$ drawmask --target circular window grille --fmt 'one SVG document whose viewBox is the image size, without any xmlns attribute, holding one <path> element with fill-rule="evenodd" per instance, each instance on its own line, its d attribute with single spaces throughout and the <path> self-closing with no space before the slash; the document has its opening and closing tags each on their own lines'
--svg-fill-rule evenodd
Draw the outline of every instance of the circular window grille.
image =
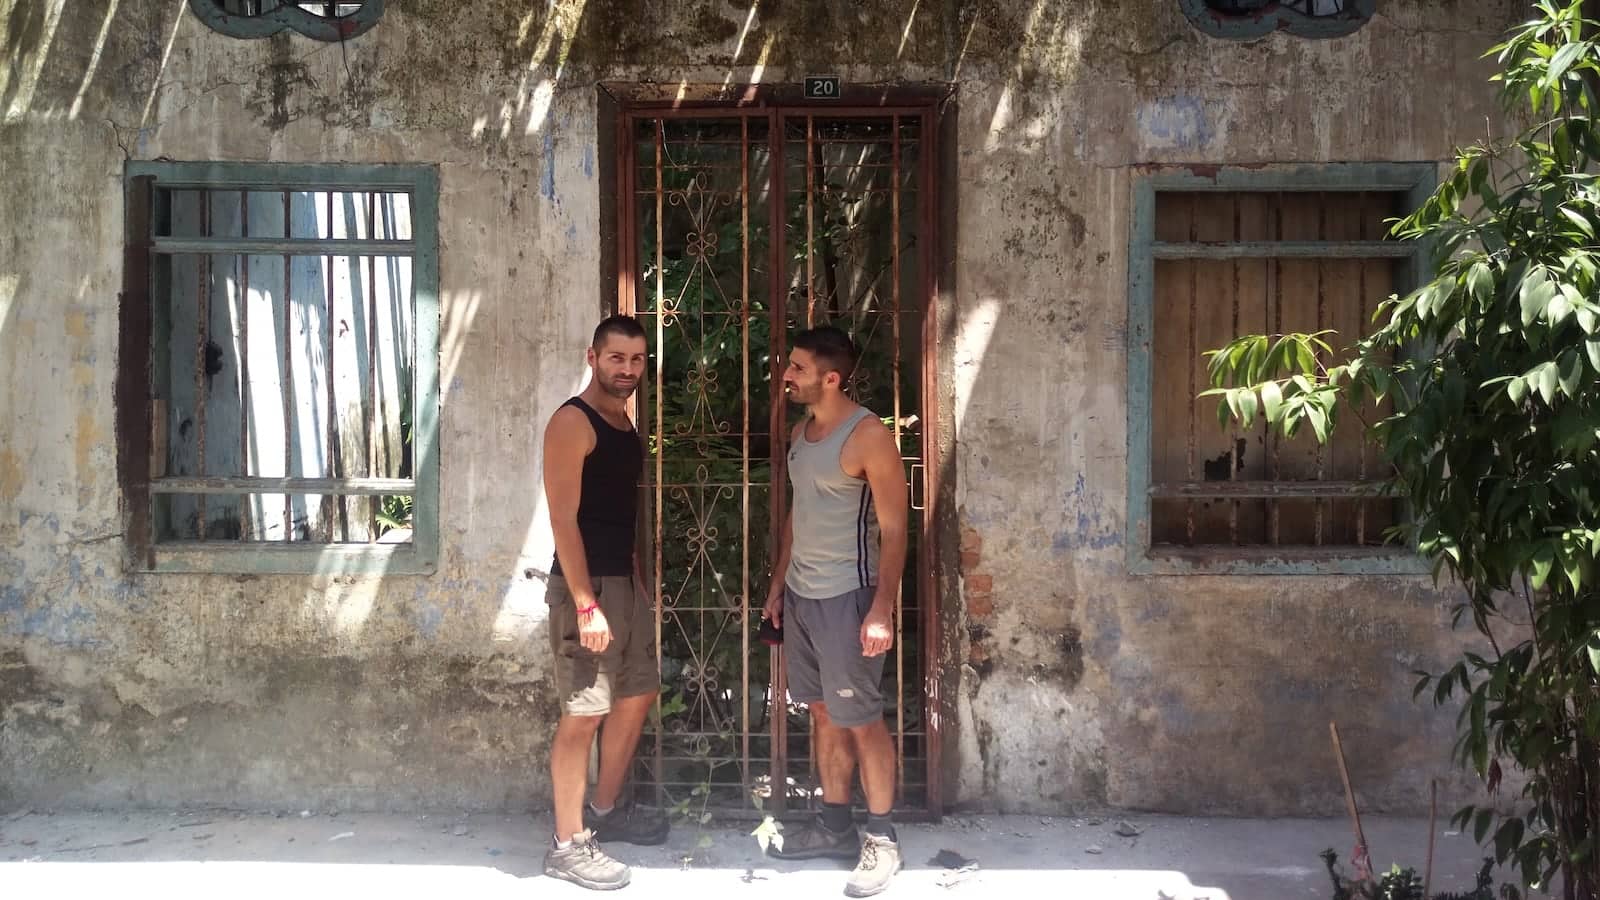
<svg viewBox="0 0 1600 900">
<path fill-rule="evenodd" d="M 1185 14 L 1200 30 L 1218 37 L 1242 39 L 1258 37 L 1280 30 L 1304 37 L 1336 37 L 1352 33 L 1368 21 L 1375 12 L 1376 0 L 1179 0 Z"/>
<path fill-rule="evenodd" d="M 189 6 L 197 18 L 216 31 L 235 37 L 251 39 L 271 36 L 287 28 L 313 39 L 325 41 L 339 41 L 351 39 L 371 29 L 382 15 L 384 0 L 318 0 L 314 2 L 292 2 L 288 0 L 189 0 Z"/>
</svg>

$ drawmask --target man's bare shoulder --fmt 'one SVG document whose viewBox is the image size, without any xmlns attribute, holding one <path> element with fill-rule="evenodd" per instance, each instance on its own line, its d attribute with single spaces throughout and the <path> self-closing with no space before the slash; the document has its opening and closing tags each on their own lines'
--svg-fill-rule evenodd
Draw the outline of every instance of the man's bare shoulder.
<svg viewBox="0 0 1600 900">
<path fill-rule="evenodd" d="M 561 407 L 552 415 L 546 429 L 546 441 L 575 442 L 587 448 L 595 439 L 593 427 L 588 418 L 577 406 L 568 404 Z"/>
</svg>

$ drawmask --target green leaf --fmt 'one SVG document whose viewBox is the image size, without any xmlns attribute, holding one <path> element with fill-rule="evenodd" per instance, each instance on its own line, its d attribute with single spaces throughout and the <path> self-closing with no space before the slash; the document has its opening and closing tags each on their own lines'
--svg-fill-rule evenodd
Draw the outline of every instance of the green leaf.
<svg viewBox="0 0 1600 900">
<path fill-rule="evenodd" d="M 1261 388 L 1261 397 L 1266 418 L 1269 424 L 1275 425 L 1280 421 L 1283 405 L 1282 390 L 1276 381 L 1266 381 Z"/>
<path fill-rule="evenodd" d="M 1493 275 L 1487 263 L 1480 261 L 1475 263 L 1469 268 L 1466 280 L 1469 293 L 1476 301 L 1485 302 L 1492 299 L 1494 284 Z"/>
<path fill-rule="evenodd" d="M 1595 371 L 1600 372 L 1600 337 L 1590 337 L 1584 341 L 1585 351 L 1589 361 L 1590 365 Z"/>
<path fill-rule="evenodd" d="M 1596 233 L 1594 226 L 1589 220 L 1579 213 L 1567 207 L 1562 207 L 1561 211 L 1565 218 L 1576 226 L 1586 237 L 1593 239 Z"/>
<path fill-rule="evenodd" d="M 1306 405 L 1306 413 L 1319 443 L 1327 444 L 1329 434 L 1327 415 L 1321 406 L 1313 402 Z"/>
<path fill-rule="evenodd" d="M 1558 384 L 1558 375 L 1556 365 L 1552 362 L 1547 362 L 1538 367 L 1538 375 L 1537 388 L 1546 405 L 1553 404 Z"/>
<path fill-rule="evenodd" d="M 1600 317 L 1592 307 L 1582 307 L 1577 312 L 1577 319 L 1580 326 L 1586 334 L 1594 334 L 1600 327 Z"/>
<path fill-rule="evenodd" d="M 1550 544 L 1541 544 L 1535 552 L 1529 563 L 1531 573 L 1530 578 L 1532 586 L 1535 590 L 1543 589 L 1552 571 L 1555 560 L 1555 554 Z"/>
<path fill-rule="evenodd" d="M 1533 267 L 1523 279 L 1519 292 L 1519 297 L 1523 327 L 1531 325 L 1545 310 L 1556 290 L 1543 267 Z"/>
<path fill-rule="evenodd" d="M 1258 409 L 1258 400 L 1256 394 L 1249 390 L 1240 391 L 1239 402 L 1242 424 L 1248 429 L 1253 425 Z"/>
<path fill-rule="evenodd" d="M 1560 356 L 1559 365 L 1559 382 L 1562 392 L 1569 397 L 1576 399 L 1581 385 L 1584 370 L 1582 361 L 1578 354 L 1570 350 Z"/>
<path fill-rule="evenodd" d="M 1506 390 L 1508 395 L 1513 403 L 1520 407 L 1527 398 L 1530 386 L 1528 380 L 1523 377 L 1513 377 L 1508 381 Z"/>
<path fill-rule="evenodd" d="M 1489 809 L 1481 809 L 1477 811 L 1474 826 L 1474 835 L 1477 843 L 1482 844 L 1491 824 L 1493 812 Z"/>
<path fill-rule="evenodd" d="M 1545 88 L 1549 88 L 1555 85 L 1566 73 L 1571 66 L 1588 48 L 1588 42 L 1577 42 L 1564 45 L 1552 58 L 1541 85 Z"/>
</svg>

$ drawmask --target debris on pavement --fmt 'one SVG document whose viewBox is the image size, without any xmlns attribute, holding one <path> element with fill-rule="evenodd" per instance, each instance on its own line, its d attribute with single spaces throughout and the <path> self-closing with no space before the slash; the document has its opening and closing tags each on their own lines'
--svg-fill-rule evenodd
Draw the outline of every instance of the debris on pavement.
<svg viewBox="0 0 1600 900">
<path fill-rule="evenodd" d="M 1138 837 L 1143 833 L 1141 829 L 1124 820 L 1120 822 L 1114 831 L 1114 833 L 1121 837 L 1130 838 Z"/>
<path fill-rule="evenodd" d="M 941 887 L 950 888 L 971 878 L 979 869 L 977 861 L 966 857 L 952 850 L 942 849 L 929 861 L 929 866 L 937 866 L 944 869 L 937 882 Z"/>
<path fill-rule="evenodd" d="M 1097 843 L 1086 848 L 1085 852 L 1089 854 L 1098 855 L 1103 853 L 1103 848 Z"/>
<path fill-rule="evenodd" d="M 958 853 L 947 849 L 941 849 L 934 857 L 929 860 L 929 865 L 949 869 L 958 869 L 976 862 Z"/>
<path fill-rule="evenodd" d="M 329 839 L 329 842 L 335 842 L 341 840 L 355 837 L 356 833 L 352 831 L 346 831 L 335 835 Z"/>
</svg>

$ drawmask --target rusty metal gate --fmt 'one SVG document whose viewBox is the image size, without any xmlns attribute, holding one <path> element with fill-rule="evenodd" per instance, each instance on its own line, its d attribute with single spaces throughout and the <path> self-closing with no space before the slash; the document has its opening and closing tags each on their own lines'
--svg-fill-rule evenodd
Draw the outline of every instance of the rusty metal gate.
<svg viewBox="0 0 1600 900">
<path fill-rule="evenodd" d="M 646 328 L 654 367 L 636 410 L 650 450 L 644 524 L 646 576 L 661 599 L 656 621 L 663 699 L 642 740 L 634 783 L 641 799 L 695 813 L 736 814 L 807 807 L 818 798 L 807 709 L 786 697 L 778 650 L 769 650 L 755 638 L 770 576 L 769 553 L 786 504 L 785 442 L 798 416 L 780 392 L 787 331 L 812 324 L 835 323 L 851 333 L 863 351 L 851 394 L 890 424 L 902 449 L 913 508 L 895 645 L 885 669 L 886 719 L 898 749 L 897 809 L 938 813 L 938 715 L 929 715 L 937 642 L 931 533 L 935 438 L 932 299 L 935 291 L 934 111 L 931 107 L 817 108 L 767 106 L 754 108 L 628 108 L 618 114 L 619 307 L 638 316 Z"/>
</svg>

